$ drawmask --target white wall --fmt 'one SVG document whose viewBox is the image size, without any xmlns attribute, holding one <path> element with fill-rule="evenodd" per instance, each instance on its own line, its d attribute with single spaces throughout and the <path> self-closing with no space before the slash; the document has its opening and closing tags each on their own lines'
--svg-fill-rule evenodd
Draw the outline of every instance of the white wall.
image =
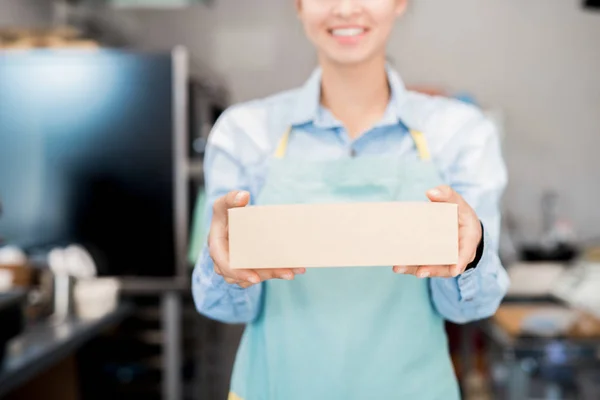
<svg viewBox="0 0 600 400">
<path fill-rule="evenodd" d="M 9 26 L 33 26 L 46 25 L 50 22 L 51 16 L 51 2 L 48 0 L 0 0 L 0 27 Z"/>
<path fill-rule="evenodd" d="M 560 191 L 564 213 L 573 219 L 583 237 L 600 237 L 600 212 L 596 204 L 600 194 L 600 162 L 596 161 L 600 146 L 600 13 L 583 12 L 579 0 L 413 0 L 410 12 L 399 24 L 393 36 L 389 52 L 407 83 L 438 84 L 452 90 L 466 90 L 473 93 L 484 105 L 504 108 L 507 119 L 506 155 L 511 181 L 505 200 L 506 208 L 517 217 L 521 227 L 526 233 L 535 234 L 540 227 L 539 196 L 545 187 Z M 240 101 L 268 94 L 301 84 L 314 66 L 315 58 L 311 46 L 307 43 L 294 13 L 291 0 L 217 0 L 213 8 L 198 6 L 176 11 L 129 11 L 124 13 L 136 22 L 142 46 L 161 49 L 175 44 L 187 44 L 197 57 L 226 76 L 236 100 Z"/>
<path fill-rule="evenodd" d="M 287 89 L 301 84 L 317 63 L 311 47 L 306 40 L 301 27 L 294 13 L 292 0 L 216 0 L 215 5 L 209 8 L 200 5 L 178 10 L 150 10 L 126 11 L 125 14 L 132 17 L 132 22 L 137 25 L 140 46 L 151 48 L 163 48 L 178 44 L 183 44 L 189 47 L 193 54 L 226 77 L 235 101 L 242 101 L 271 94 L 276 91 Z"/>
<path fill-rule="evenodd" d="M 473 93 L 487 105 L 497 105 L 505 110 L 507 121 L 505 149 L 510 175 L 510 186 L 506 196 L 506 207 L 517 216 L 524 230 L 534 234 L 539 226 L 539 195 L 544 188 L 557 189 L 561 195 L 565 213 L 572 217 L 584 237 L 600 237 L 600 213 L 596 200 L 600 195 L 600 164 L 597 160 L 600 147 L 600 13 L 582 12 L 579 0 L 456 0 L 450 1 L 420 0 L 396 32 L 392 49 L 405 79 L 411 82 L 434 82 L 456 89 L 465 89 Z"/>
</svg>

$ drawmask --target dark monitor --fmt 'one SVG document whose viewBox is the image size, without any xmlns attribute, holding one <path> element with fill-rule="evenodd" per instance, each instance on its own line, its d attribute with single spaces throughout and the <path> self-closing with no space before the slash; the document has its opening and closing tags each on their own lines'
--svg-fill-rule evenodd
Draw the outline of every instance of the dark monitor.
<svg viewBox="0 0 600 400">
<path fill-rule="evenodd" d="M 112 51 L 40 51 L 0 54 L 0 201 L 2 208 L 0 219 L 0 240 L 30 250 L 74 243 L 82 244 L 93 254 L 102 275 L 159 277 L 176 275 L 176 211 L 177 165 L 176 152 L 187 154 L 175 140 L 177 88 L 172 54 L 147 54 Z"/>
<path fill-rule="evenodd" d="M 584 3 L 586 7 L 597 9 L 600 9 L 600 0 L 584 0 Z"/>
</svg>

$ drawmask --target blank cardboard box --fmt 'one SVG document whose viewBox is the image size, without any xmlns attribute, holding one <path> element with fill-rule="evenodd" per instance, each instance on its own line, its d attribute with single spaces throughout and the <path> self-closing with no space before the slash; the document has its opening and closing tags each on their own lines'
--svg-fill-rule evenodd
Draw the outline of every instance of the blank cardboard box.
<svg viewBox="0 0 600 400">
<path fill-rule="evenodd" d="M 236 269 L 343 267 L 413 265 L 449 265 L 458 263 L 458 212 L 456 204 L 423 202 L 408 203 L 396 202 L 392 203 L 361 203 L 259 206 L 229 209 L 229 247 L 231 268 Z"/>
</svg>

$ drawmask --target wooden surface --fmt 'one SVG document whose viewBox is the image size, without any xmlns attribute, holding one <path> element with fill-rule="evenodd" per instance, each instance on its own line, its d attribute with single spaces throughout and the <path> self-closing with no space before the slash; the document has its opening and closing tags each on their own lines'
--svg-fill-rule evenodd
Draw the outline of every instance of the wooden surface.
<svg viewBox="0 0 600 400">
<path fill-rule="evenodd" d="M 80 32 L 71 27 L 61 27 L 63 28 L 43 29 L 0 29 L 0 49 L 7 50 L 24 50 L 40 48 L 77 48 L 94 49 L 100 47 L 95 41 L 80 37 Z"/>
<path fill-rule="evenodd" d="M 600 246 L 595 246 L 597 247 L 591 247 L 586 250 L 584 255 L 587 260 L 591 262 L 600 262 Z"/>
<path fill-rule="evenodd" d="M 8 271 L 12 274 L 13 280 L 13 285 L 19 287 L 29 287 L 32 283 L 33 274 L 33 270 L 30 266 L 26 265 L 0 265 L 0 270 L 4 270 Z"/>
<path fill-rule="evenodd" d="M 493 318 L 494 322 L 498 324 L 503 330 L 513 337 L 522 336 L 521 325 L 524 319 L 540 311 L 568 310 L 569 309 L 559 305 L 547 304 L 518 304 L 513 305 L 502 305 Z M 565 336 L 572 338 L 596 338 L 600 339 L 600 320 L 583 313 L 574 311 L 578 314 L 577 320 L 571 329 Z"/>
</svg>

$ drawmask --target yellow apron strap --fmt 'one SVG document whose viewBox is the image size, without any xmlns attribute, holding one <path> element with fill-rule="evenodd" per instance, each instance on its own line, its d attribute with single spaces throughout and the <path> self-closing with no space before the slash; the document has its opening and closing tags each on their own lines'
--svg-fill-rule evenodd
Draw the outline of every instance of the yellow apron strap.
<svg viewBox="0 0 600 400">
<path fill-rule="evenodd" d="M 427 142 L 422 132 L 411 130 L 410 133 L 415 144 L 418 153 L 421 160 L 426 161 L 431 160 L 431 157 L 427 143 Z M 286 153 L 292 128 L 290 126 L 281 138 L 279 142 L 275 152 L 274 157 L 279 159 L 284 158 Z"/>
<path fill-rule="evenodd" d="M 275 152 L 274 157 L 280 159 L 284 158 L 286 153 L 290 135 L 292 130 L 292 129 L 291 125 L 286 131 L 284 135 L 281 138 L 279 142 Z"/>
<path fill-rule="evenodd" d="M 228 400 L 243 400 L 243 399 L 235 394 L 236 393 L 230 392 L 228 396 Z"/>
<path fill-rule="evenodd" d="M 426 161 L 431 161 L 431 155 L 428 147 L 427 142 L 422 132 L 411 130 L 410 133 L 415 143 L 416 148 L 418 153 L 421 160 Z"/>
</svg>

